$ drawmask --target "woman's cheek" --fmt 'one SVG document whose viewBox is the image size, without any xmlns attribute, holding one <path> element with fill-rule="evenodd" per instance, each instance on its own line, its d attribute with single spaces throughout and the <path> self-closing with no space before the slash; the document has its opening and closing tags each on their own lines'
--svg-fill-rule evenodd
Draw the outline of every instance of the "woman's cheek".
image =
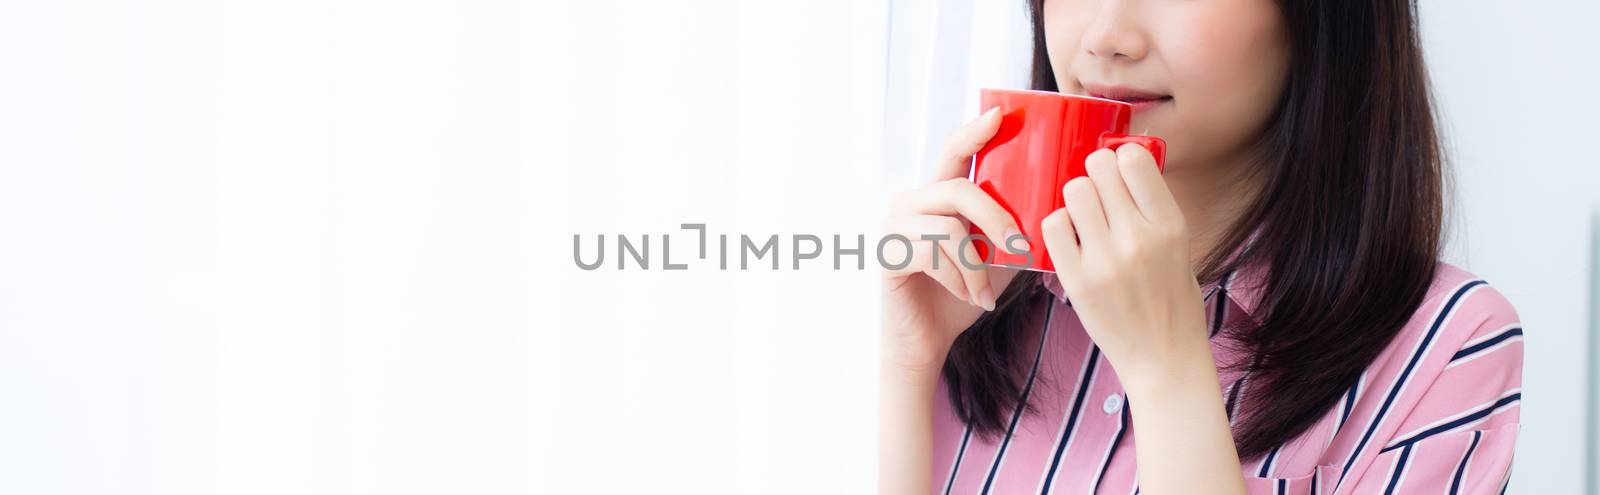
<svg viewBox="0 0 1600 495">
<path fill-rule="evenodd" d="M 1191 77 L 1213 94 L 1211 101 L 1227 102 L 1236 117 L 1247 120 L 1269 112 L 1280 95 L 1287 70 L 1289 45 L 1277 6 L 1268 0 L 1236 0 L 1229 9 L 1213 8 L 1193 11 L 1185 22 L 1187 42 L 1173 47 L 1180 52 L 1181 67 L 1173 69 Z"/>
<path fill-rule="evenodd" d="M 1235 0 L 1230 2 L 1203 2 L 1170 15 L 1163 16 L 1153 35 L 1162 41 L 1166 61 L 1173 75 L 1213 89 L 1231 84 L 1235 89 L 1255 93 L 1269 86 L 1266 81 L 1279 78 L 1287 59 L 1288 41 L 1283 30 L 1281 16 L 1275 4 L 1269 0 Z"/>
<path fill-rule="evenodd" d="M 1245 13 L 1231 16 L 1218 8 L 1188 10 L 1182 18 L 1163 23 L 1159 30 L 1164 64 L 1179 100 L 1178 125 L 1184 130 L 1182 139 L 1203 159 L 1227 153 L 1240 146 L 1265 123 L 1280 96 L 1287 67 L 1286 42 L 1280 37 L 1275 10 L 1265 17 L 1257 13 Z"/>
</svg>

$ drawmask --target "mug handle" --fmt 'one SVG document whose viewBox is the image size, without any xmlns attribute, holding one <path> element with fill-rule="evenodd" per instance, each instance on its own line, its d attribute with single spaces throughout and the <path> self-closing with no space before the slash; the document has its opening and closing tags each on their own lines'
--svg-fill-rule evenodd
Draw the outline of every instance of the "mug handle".
<svg viewBox="0 0 1600 495">
<path fill-rule="evenodd" d="M 1164 163 L 1166 143 L 1162 138 L 1147 136 L 1136 136 L 1113 134 L 1106 134 L 1101 137 L 1098 144 L 1099 148 L 1106 148 L 1114 150 L 1121 144 L 1130 143 L 1138 144 L 1146 148 L 1154 157 L 1159 171 L 1164 172 Z"/>
</svg>

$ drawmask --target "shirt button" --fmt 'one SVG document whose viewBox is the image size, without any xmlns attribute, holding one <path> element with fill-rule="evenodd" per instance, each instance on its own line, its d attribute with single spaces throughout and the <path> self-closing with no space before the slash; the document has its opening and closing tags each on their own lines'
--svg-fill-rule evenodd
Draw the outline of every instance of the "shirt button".
<svg viewBox="0 0 1600 495">
<path fill-rule="evenodd" d="M 1116 414 L 1121 410 L 1124 400 L 1121 394 L 1114 393 L 1109 395 L 1104 399 L 1103 406 L 1103 411 L 1107 414 Z"/>
</svg>

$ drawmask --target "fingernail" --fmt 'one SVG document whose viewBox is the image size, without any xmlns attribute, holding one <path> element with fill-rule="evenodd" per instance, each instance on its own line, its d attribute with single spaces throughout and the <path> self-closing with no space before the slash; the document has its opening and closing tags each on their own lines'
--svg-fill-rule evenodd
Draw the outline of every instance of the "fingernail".
<svg viewBox="0 0 1600 495">
<path fill-rule="evenodd" d="M 993 311 L 995 306 L 995 299 L 993 291 L 990 287 L 983 287 L 978 293 L 976 297 L 980 306 L 989 311 Z"/>
<path fill-rule="evenodd" d="M 980 118 L 983 119 L 989 119 L 998 114 L 1000 107 L 996 106 L 997 107 L 993 107 L 984 113 Z"/>
<path fill-rule="evenodd" d="M 1004 237 L 1001 241 L 1001 245 L 1004 250 L 1013 254 L 1024 254 L 1026 251 L 1013 250 L 1011 244 L 1011 240 L 1021 236 L 1020 232 L 1014 227 L 1012 227 L 1005 230 Z"/>
</svg>

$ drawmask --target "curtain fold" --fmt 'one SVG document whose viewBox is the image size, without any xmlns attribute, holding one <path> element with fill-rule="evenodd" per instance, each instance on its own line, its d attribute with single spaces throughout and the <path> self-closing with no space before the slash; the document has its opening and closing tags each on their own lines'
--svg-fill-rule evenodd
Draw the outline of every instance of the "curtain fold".
<svg viewBox="0 0 1600 495">
<path fill-rule="evenodd" d="M 891 3 L 887 84 L 885 99 L 885 185 L 897 191 L 930 180 L 931 163 L 947 135 L 964 122 L 976 116 L 978 89 L 983 87 L 1026 88 L 1031 45 L 1026 5 L 1023 0 L 942 0 L 916 1 L 900 0 Z"/>
</svg>

